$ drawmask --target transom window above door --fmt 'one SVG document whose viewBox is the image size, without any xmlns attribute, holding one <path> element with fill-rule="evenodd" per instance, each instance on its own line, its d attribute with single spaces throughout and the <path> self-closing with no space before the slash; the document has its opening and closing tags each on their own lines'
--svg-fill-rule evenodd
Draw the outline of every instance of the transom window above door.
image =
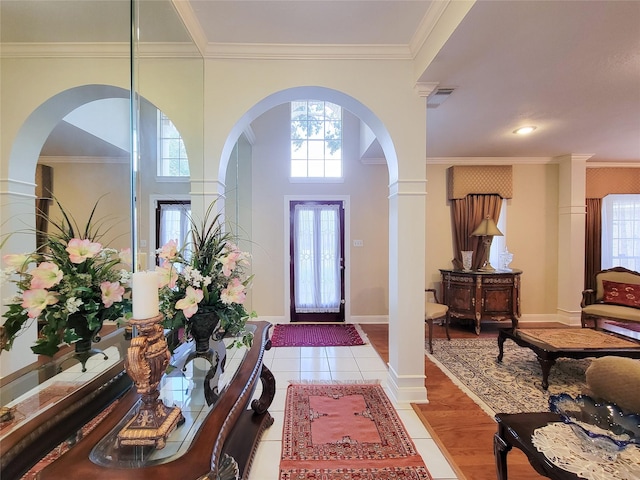
<svg viewBox="0 0 640 480">
<path fill-rule="evenodd" d="M 342 178 L 342 108 L 338 105 L 329 102 L 312 100 L 291 101 L 291 178 L 326 178 Z"/>
<path fill-rule="evenodd" d="M 158 110 L 157 122 L 158 126 L 157 131 L 158 145 L 157 149 L 158 153 L 158 177 L 189 177 L 190 175 L 188 158 L 183 139 L 173 123 L 162 111 Z"/>
</svg>

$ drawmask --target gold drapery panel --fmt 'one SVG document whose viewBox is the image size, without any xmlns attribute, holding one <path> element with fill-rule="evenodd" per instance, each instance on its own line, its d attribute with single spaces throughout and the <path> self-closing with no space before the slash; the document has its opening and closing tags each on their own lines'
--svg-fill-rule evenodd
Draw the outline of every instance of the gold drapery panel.
<svg viewBox="0 0 640 480">
<path fill-rule="evenodd" d="M 586 168 L 586 198 L 602 198 L 609 194 L 640 194 L 640 168 L 630 168 L 626 167 L 616 168 L 604 168 Z"/>
<path fill-rule="evenodd" d="M 468 195 L 473 194 L 494 194 L 499 196 L 504 199 L 510 199 L 513 195 L 512 166 L 452 166 L 447 170 L 448 192 L 448 199 L 451 200 L 464 198 Z"/>
<path fill-rule="evenodd" d="M 496 221 L 498 220 L 502 202 L 502 198 L 498 195 L 470 195 L 464 198 L 452 200 L 451 205 L 451 209 L 453 229 L 453 239 L 454 257 L 452 261 L 454 269 L 460 270 L 463 268 L 462 261 L 461 250 L 474 250 L 472 265 L 472 270 L 477 270 L 482 266 L 486 249 L 482 241 L 482 237 L 470 236 L 475 229 L 487 215 Z"/>
</svg>

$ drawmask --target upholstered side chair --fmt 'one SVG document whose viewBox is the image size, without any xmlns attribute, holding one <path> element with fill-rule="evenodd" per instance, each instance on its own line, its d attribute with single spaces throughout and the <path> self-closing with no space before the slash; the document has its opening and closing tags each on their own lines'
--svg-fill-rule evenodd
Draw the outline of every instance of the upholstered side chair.
<svg viewBox="0 0 640 480">
<path fill-rule="evenodd" d="M 425 290 L 425 320 L 428 326 L 428 330 L 429 350 L 432 355 L 433 353 L 432 341 L 433 325 L 434 320 L 442 319 L 444 323 L 446 332 L 447 339 L 450 340 L 448 306 L 439 302 L 436 289 L 430 288 Z M 433 301 L 431 300 L 431 296 L 433 297 Z"/>
</svg>

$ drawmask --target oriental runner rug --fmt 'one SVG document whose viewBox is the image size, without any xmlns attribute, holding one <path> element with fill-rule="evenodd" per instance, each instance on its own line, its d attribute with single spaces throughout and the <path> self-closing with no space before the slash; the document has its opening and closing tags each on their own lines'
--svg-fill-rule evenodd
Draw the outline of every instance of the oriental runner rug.
<svg viewBox="0 0 640 480">
<path fill-rule="evenodd" d="M 272 346 L 277 347 L 301 346 L 306 347 L 339 346 L 351 346 L 364 345 L 363 335 L 354 324 L 276 324 L 271 338 Z"/>
<path fill-rule="evenodd" d="M 280 480 L 309 480 L 313 479 L 334 480 L 350 479 L 373 480 L 433 480 L 426 466 L 381 386 L 377 384 L 293 384 L 288 387 L 285 407 L 280 476 Z"/>
<path fill-rule="evenodd" d="M 441 369 L 446 375 L 487 413 L 493 417 L 497 413 L 543 412 L 549 410 L 548 400 L 551 394 L 567 393 L 573 396 L 582 393 L 586 387 L 585 371 L 591 361 L 590 359 L 571 359 L 559 358 L 550 370 L 548 391 L 544 390 L 541 385 L 542 380 L 541 367 L 534 352 L 527 348 L 523 348 L 508 340 L 504 343 L 504 355 L 502 363 L 497 362 L 498 349 L 497 340 L 493 338 L 462 338 L 449 341 L 445 339 L 433 339 L 434 354 L 430 354 L 425 350 L 427 357 Z"/>
</svg>

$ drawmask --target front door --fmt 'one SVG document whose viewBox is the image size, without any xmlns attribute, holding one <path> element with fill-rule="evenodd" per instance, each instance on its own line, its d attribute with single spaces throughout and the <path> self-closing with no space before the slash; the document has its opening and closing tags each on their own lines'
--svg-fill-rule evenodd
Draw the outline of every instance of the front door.
<svg viewBox="0 0 640 480">
<path fill-rule="evenodd" d="M 290 272 L 291 322 L 343 322 L 345 318 L 344 287 L 344 206 L 342 201 L 290 201 Z"/>
</svg>

